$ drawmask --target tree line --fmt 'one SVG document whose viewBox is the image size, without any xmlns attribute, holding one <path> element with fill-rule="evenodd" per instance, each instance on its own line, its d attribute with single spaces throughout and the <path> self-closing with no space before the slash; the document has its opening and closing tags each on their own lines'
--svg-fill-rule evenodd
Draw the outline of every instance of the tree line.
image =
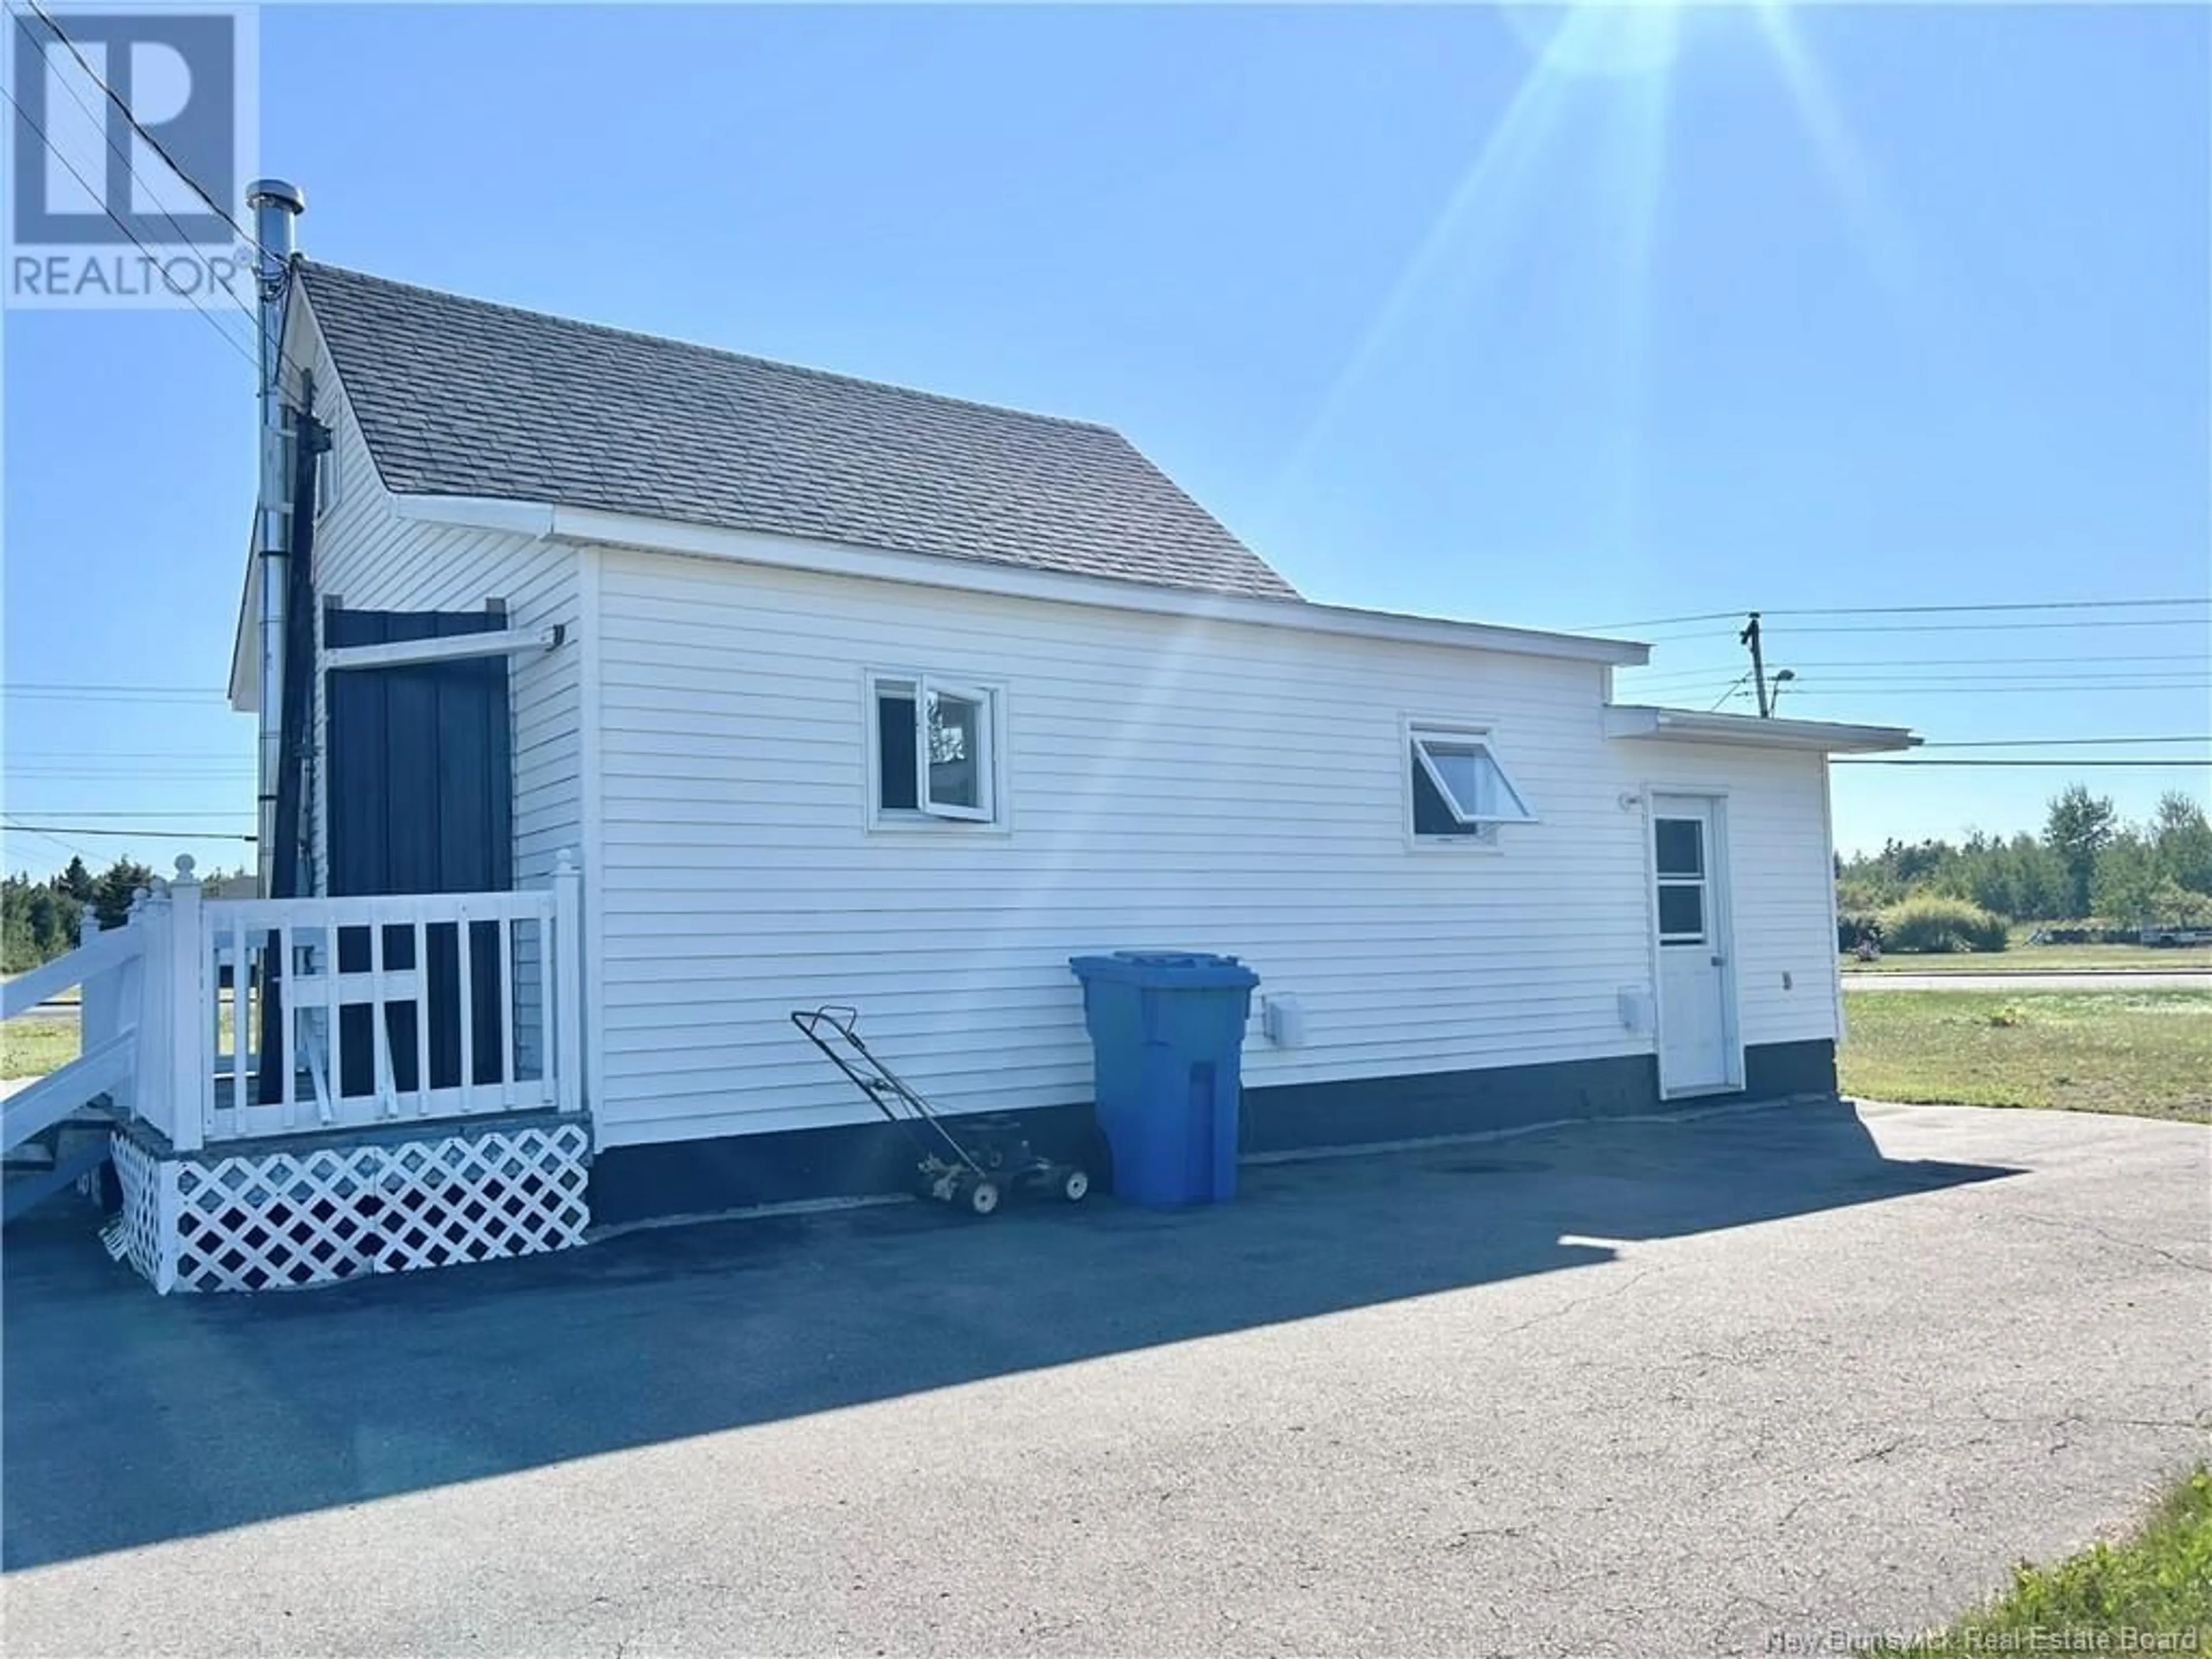
<svg viewBox="0 0 2212 1659">
<path fill-rule="evenodd" d="M 1965 901 L 1999 917 L 2037 922 L 2079 922 L 2118 928 L 2212 926 L 2212 827 L 2202 805 L 2177 791 L 2163 796 L 2148 822 L 2124 823 L 2112 800 L 2075 784 L 2050 800 L 2043 830 L 2002 838 L 1976 832 L 1959 844 L 1939 839 L 1911 843 L 1891 840 L 1878 852 L 1836 861 L 1838 911 L 1851 927 L 1879 928 L 1878 916 L 1911 901 L 1936 898 Z"/>
<path fill-rule="evenodd" d="M 0 971 L 19 974 L 76 947 L 84 912 L 90 908 L 102 930 L 123 924 L 137 891 L 151 887 L 155 873 L 149 866 L 125 856 L 95 876 L 80 856 L 74 856 L 61 873 L 40 881 L 19 872 L 0 881 Z M 220 871 L 201 879 L 221 879 Z"/>
</svg>

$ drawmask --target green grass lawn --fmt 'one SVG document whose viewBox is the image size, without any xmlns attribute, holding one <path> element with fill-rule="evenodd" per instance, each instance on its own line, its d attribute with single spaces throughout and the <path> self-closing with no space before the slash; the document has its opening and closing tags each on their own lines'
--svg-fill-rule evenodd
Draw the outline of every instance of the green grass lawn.
<svg viewBox="0 0 2212 1659">
<path fill-rule="evenodd" d="M 1911 1647 L 1887 1650 L 1920 1656 L 2047 1652 L 2212 1652 L 2212 1474 L 2201 1466 L 2176 1486 L 2138 1533 L 2113 1546 L 2103 1542 L 2053 1567 L 2020 1566 L 2010 1591 Z"/>
<path fill-rule="evenodd" d="M 2077 971 L 2124 969 L 2168 971 L 2196 969 L 2212 974 L 2212 949 L 2150 947 L 2135 945 L 2030 945 L 2016 942 L 2002 952 L 1926 954 L 1894 953 L 1871 963 L 1862 963 L 1847 955 L 1840 960 L 1844 972 L 1893 973 L 1966 972 L 1978 973 Z"/>
<path fill-rule="evenodd" d="M 1862 989 L 1850 998 L 1838 1068 L 1844 1092 L 1873 1099 L 2105 1111 L 2212 1122 L 2212 988 L 2138 989 L 1971 991 Z"/>
<path fill-rule="evenodd" d="M 54 1014 L 29 1014 L 0 1024 L 0 1081 L 43 1076 L 76 1058 L 80 1052 L 80 1023 L 77 1012 L 65 1012 Z M 229 1044 L 234 1018 L 227 1006 L 218 1013 L 218 1041 Z"/>
<path fill-rule="evenodd" d="M 74 1014 L 51 1018 L 28 1016 L 8 1021 L 0 1027 L 0 1080 L 42 1076 L 76 1058 L 79 1052 L 79 1023 Z"/>
</svg>

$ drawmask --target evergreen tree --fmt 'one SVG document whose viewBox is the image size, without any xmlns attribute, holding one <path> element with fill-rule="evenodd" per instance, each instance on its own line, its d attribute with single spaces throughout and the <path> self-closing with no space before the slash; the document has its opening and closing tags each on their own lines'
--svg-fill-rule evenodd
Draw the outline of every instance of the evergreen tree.
<svg viewBox="0 0 2212 1659">
<path fill-rule="evenodd" d="M 94 896 L 94 879 L 81 856 L 73 854 L 68 866 L 52 879 L 57 890 L 64 892 L 81 905 L 92 902 Z"/>
<path fill-rule="evenodd" d="M 150 887 L 154 873 L 148 866 L 120 857 L 95 881 L 94 903 L 102 929 L 120 926 L 126 918 L 137 890 Z"/>
</svg>

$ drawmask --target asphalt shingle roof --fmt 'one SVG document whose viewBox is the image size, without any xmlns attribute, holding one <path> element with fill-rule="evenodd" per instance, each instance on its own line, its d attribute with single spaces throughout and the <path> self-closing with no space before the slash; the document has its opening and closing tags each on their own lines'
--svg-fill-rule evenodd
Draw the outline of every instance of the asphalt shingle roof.
<svg viewBox="0 0 2212 1659">
<path fill-rule="evenodd" d="M 488 495 L 1215 592 L 1292 599 L 1296 591 L 1119 434 L 1105 426 L 1004 409 L 449 295 L 310 262 L 302 267 L 311 305 L 384 483 L 395 493 Z"/>
</svg>

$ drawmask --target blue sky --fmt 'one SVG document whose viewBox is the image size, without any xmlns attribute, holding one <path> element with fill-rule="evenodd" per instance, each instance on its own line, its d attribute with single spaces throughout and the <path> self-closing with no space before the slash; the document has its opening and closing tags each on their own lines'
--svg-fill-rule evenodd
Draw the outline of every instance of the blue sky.
<svg viewBox="0 0 2212 1659">
<path fill-rule="evenodd" d="M 1119 426 L 1313 598 L 1569 628 L 1726 611 L 2212 593 L 2212 19 L 2198 9 L 1799 7 L 1583 15 L 1478 9 L 285 8 L 263 15 L 262 166 L 307 188 L 301 243 L 313 255 L 425 283 Z M 220 703 L 254 480 L 250 371 L 197 316 L 12 313 L 5 320 L 7 810 L 17 823 L 247 828 L 251 725 Z M 2210 732 L 2206 609 L 2033 615 L 2038 629 L 1814 633 L 1905 618 L 1773 618 L 1769 660 L 1800 671 L 1784 711 L 1911 725 L 1941 740 Z M 1838 842 L 2031 826 L 2066 771 L 1856 769 L 1838 775 Z M 1653 697 L 1708 707 L 1742 665 L 1729 624 L 1659 628 Z M 241 862 L 243 846 L 154 836 L 59 838 L 90 854 Z M 2081 772 L 2138 815 L 2166 787 L 2207 792 L 2204 769 Z M 21 694 L 47 684 L 205 688 L 173 700 L 69 701 Z M 10 836 L 8 866 L 47 869 L 67 855 L 53 838 Z M 2078 627 L 2156 613 L 2163 627 Z"/>
</svg>

